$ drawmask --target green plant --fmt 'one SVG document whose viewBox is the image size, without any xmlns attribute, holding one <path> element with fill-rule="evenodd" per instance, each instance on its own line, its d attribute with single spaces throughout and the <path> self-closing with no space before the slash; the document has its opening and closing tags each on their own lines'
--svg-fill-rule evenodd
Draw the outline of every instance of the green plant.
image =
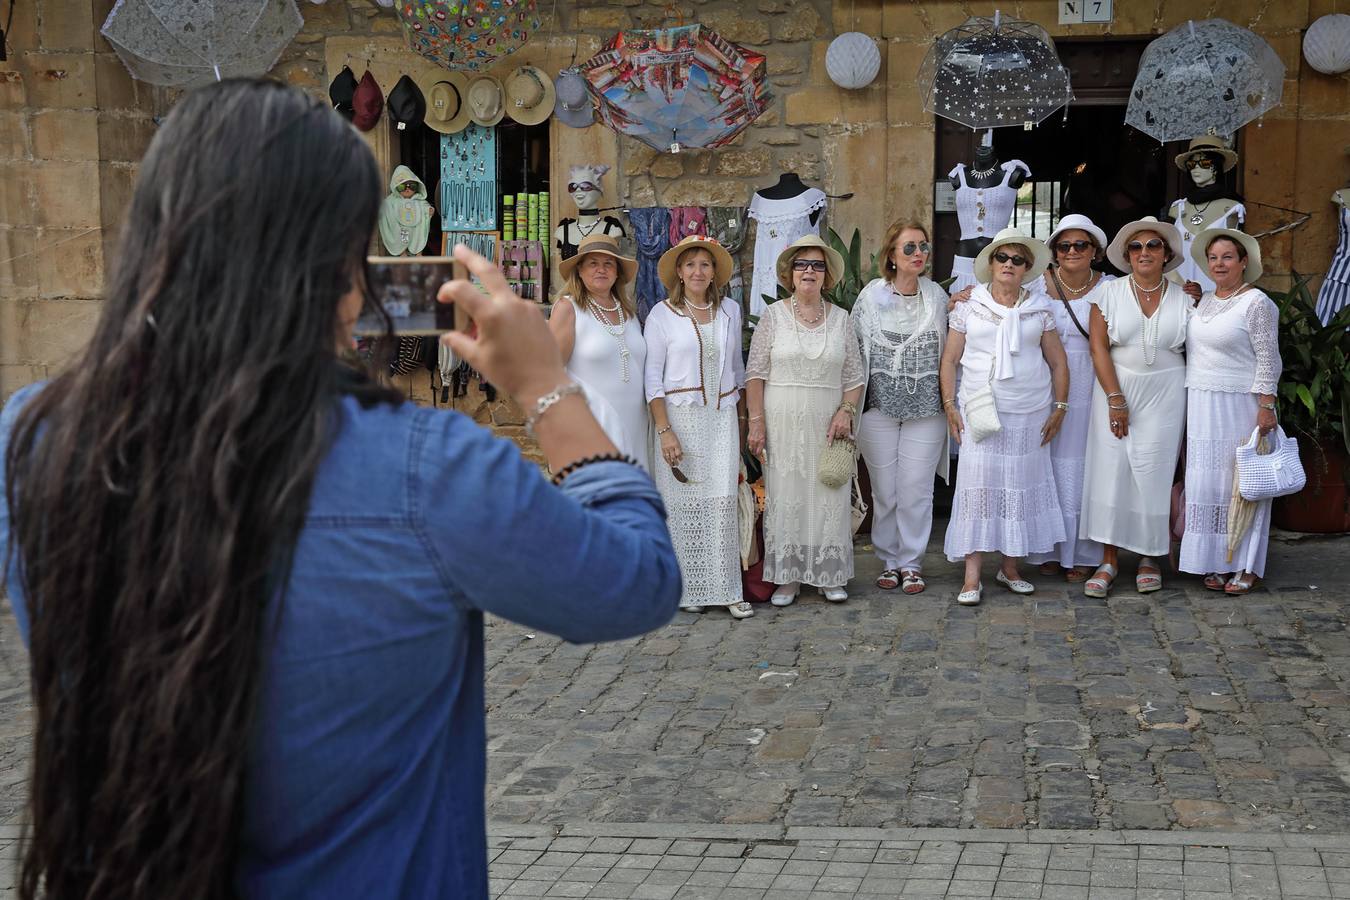
<svg viewBox="0 0 1350 900">
<path fill-rule="evenodd" d="M 1350 454 L 1350 308 L 1343 309 L 1325 326 L 1315 313 L 1315 302 L 1307 286 L 1308 280 L 1294 273 L 1292 286 L 1286 293 L 1270 293 L 1279 310 L 1279 341 L 1283 367 L 1279 390 L 1281 424 L 1286 431 L 1316 442 L 1340 441 Z"/>
</svg>

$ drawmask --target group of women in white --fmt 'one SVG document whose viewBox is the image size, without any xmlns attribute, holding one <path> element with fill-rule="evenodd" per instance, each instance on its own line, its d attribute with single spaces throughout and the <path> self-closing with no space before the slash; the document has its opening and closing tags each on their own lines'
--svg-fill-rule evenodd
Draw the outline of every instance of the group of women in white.
<svg viewBox="0 0 1350 900">
<path fill-rule="evenodd" d="M 777 277 L 790 296 L 769 306 L 756 327 L 743 365 L 741 309 L 723 295 L 735 263 L 713 238 L 688 237 L 663 254 L 658 269 L 669 296 L 639 328 L 627 288 L 637 269 L 608 235 L 588 237 L 561 267 L 565 285 L 550 321 L 574 379 L 581 383 L 599 420 L 619 448 L 648 465 L 668 507 L 670 530 L 684 579 L 683 609 L 726 608 L 736 619 L 754 615 L 742 596 L 737 495 L 741 447 L 760 459 L 765 470 L 764 579 L 776 584 L 771 603 L 787 607 L 806 584 L 839 603 L 854 572 L 851 488 L 821 482 L 821 452 L 834 441 L 855 439 L 871 479 L 874 547 L 884 567 L 877 586 L 914 595 L 926 589 L 922 563 L 932 530 L 934 475 L 948 479 L 953 441 L 960 451 L 944 555 L 966 567 L 959 604 L 981 603 L 983 554 L 1002 556 L 994 581 L 1018 595 L 1036 590 L 1018 568 L 1023 559 L 1105 598 L 1119 574 L 1121 548 L 1138 555 L 1135 590 L 1157 592 L 1171 538 L 1172 489 L 1183 443 L 1186 447 L 1184 527 L 1178 566 L 1218 592 L 1247 593 L 1264 573 L 1270 510 L 1266 500 L 1243 535 L 1228 534 L 1236 448 L 1276 427 L 1274 396 L 1280 370 L 1276 305 L 1253 284 L 1262 275 L 1259 245 L 1243 232 L 1215 228 L 1197 237 L 1190 252 L 1216 283 L 1210 291 L 1166 277 L 1184 258 L 1177 227 L 1148 217 L 1125 225 L 1111 240 L 1085 216 L 1068 214 L 1045 242 L 1006 228 L 974 260 L 976 284 L 951 298 L 929 277 L 932 246 L 924 224 L 906 221 L 891 226 L 882 245 L 883 276 L 865 286 L 849 314 L 823 297 L 843 275 L 843 258 L 813 234 L 792 243 L 777 260 Z M 1116 279 L 1092 267 L 1104 257 L 1126 276 Z"/>
</svg>

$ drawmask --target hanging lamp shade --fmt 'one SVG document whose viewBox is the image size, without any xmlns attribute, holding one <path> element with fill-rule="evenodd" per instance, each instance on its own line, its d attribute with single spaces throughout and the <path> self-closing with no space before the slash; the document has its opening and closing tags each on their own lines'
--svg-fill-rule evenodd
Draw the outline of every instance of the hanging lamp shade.
<svg viewBox="0 0 1350 900">
<path fill-rule="evenodd" d="M 835 84 L 846 89 L 860 89 L 870 84 L 875 78 L 879 70 L 881 61 L 880 53 L 873 38 L 860 32 L 846 32 L 835 38 L 828 47 L 825 62 L 828 75 Z"/>
<path fill-rule="evenodd" d="M 1350 14 L 1328 14 L 1317 19 L 1310 25 L 1303 39 L 1303 54 L 1309 65 L 1320 73 L 1332 75 L 1350 70 Z"/>
</svg>

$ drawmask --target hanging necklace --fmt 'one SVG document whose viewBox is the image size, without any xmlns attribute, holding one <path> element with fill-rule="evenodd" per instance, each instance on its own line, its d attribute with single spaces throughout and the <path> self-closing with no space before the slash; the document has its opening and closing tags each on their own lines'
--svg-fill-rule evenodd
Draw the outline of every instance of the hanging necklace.
<svg viewBox="0 0 1350 900">
<path fill-rule="evenodd" d="M 593 298 L 587 297 L 587 304 L 595 318 L 598 319 L 604 330 L 618 341 L 622 375 L 623 382 L 628 383 L 630 379 L 630 368 L 629 361 L 631 354 L 626 342 L 625 329 L 627 318 L 621 304 L 616 300 L 614 307 L 610 308 L 600 306 Z M 601 311 L 617 312 L 617 325 L 612 325 L 607 318 Z"/>
<path fill-rule="evenodd" d="M 818 316 L 810 322 L 806 323 L 799 322 L 798 304 L 795 294 L 791 299 L 793 328 L 798 347 L 805 359 L 813 361 L 820 358 L 828 343 L 828 321 L 824 329 L 824 338 L 821 342 L 819 350 L 813 355 L 806 350 L 802 337 L 803 324 L 810 326 L 820 322 L 825 316 L 825 302 L 822 297 L 820 312 Z"/>
<path fill-rule="evenodd" d="M 1162 280 L 1151 289 L 1144 289 L 1137 283 L 1131 274 L 1129 279 L 1132 286 L 1132 292 L 1141 316 L 1141 328 L 1140 332 L 1141 352 L 1146 366 L 1152 367 L 1155 363 L 1158 350 L 1159 340 L 1162 298 L 1160 297 L 1153 316 L 1148 316 L 1144 314 L 1143 302 L 1140 297 L 1141 292 L 1146 294 L 1161 287 Z"/>
<path fill-rule="evenodd" d="M 1098 277 L 1098 273 L 1090 271 L 1088 278 L 1083 287 L 1074 289 L 1064 278 L 1062 273 L 1060 273 L 1060 285 L 1065 293 L 1071 294 L 1076 299 L 1093 287 Z"/>
<path fill-rule="evenodd" d="M 993 175 L 997 169 L 998 163 L 995 161 L 988 169 L 980 170 L 972 167 L 969 171 L 970 175 L 977 179 L 982 179 L 987 178 Z"/>
<path fill-rule="evenodd" d="M 597 215 L 597 219 L 588 226 L 583 226 L 578 219 L 573 221 L 573 223 L 580 234 L 582 238 L 589 237 L 605 220 Z"/>
<path fill-rule="evenodd" d="M 1210 200 L 1204 204 L 1204 206 L 1191 205 L 1194 212 L 1189 221 L 1191 225 L 1196 226 L 1203 224 L 1205 220 L 1204 213 L 1214 201 Z"/>
</svg>

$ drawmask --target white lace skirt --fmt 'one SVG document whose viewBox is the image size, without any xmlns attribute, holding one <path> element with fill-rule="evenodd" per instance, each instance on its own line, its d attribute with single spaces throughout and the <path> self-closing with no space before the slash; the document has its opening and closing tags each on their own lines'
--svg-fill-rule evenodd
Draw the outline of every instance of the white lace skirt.
<svg viewBox="0 0 1350 900">
<path fill-rule="evenodd" d="M 998 552 L 1010 557 L 1022 557 L 1032 553 L 1047 553 L 1066 538 L 1064 521 L 1056 490 L 1049 448 L 1041 445 L 1041 430 L 1050 410 L 1050 406 L 1029 414 L 999 413 L 1002 430 L 978 443 L 963 435 L 951 517 L 943 549 L 950 561 L 959 561 L 972 552 Z"/>
<path fill-rule="evenodd" d="M 1102 561 L 1103 548 L 1099 542 L 1078 537 L 1080 516 L 1082 508 L 1085 461 L 1092 395 L 1095 378 L 1090 352 L 1072 350 L 1067 352 L 1070 380 L 1069 408 L 1059 432 L 1049 447 L 1057 495 L 1064 521 L 1066 538 L 1047 553 L 1031 553 L 1027 559 L 1033 563 L 1055 562 L 1065 567 L 1098 565 Z"/>
<path fill-rule="evenodd" d="M 660 454 L 656 453 L 655 480 L 667 509 L 669 530 L 684 581 L 680 605 L 705 606 L 728 606 L 742 601 L 738 512 L 739 442 L 737 413 L 734 405 L 719 409 L 703 405 L 667 406 L 669 421 L 682 446 L 684 457 L 679 467 L 690 481 L 686 485 L 678 482 Z"/>
<path fill-rule="evenodd" d="M 1187 433 L 1185 479 L 1185 526 L 1178 563 L 1182 571 L 1199 574 L 1247 571 L 1263 577 L 1268 545 L 1271 505 L 1269 500 L 1255 504 L 1251 524 L 1235 547 L 1230 561 L 1228 550 L 1228 521 L 1236 447 L 1248 441 L 1255 426 L 1258 407 L 1256 394 L 1189 389 L 1187 393 Z"/>
<path fill-rule="evenodd" d="M 778 584 L 797 582 L 818 587 L 843 587 L 853 575 L 854 567 L 851 521 L 851 484 L 834 489 L 826 488 L 818 479 L 818 463 L 830 420 L 840 404 L 841 390 L 769 384 L 764 388 L 767 449 L 764 526 L 765 547 L 763 579 Z"/>
</svg>

